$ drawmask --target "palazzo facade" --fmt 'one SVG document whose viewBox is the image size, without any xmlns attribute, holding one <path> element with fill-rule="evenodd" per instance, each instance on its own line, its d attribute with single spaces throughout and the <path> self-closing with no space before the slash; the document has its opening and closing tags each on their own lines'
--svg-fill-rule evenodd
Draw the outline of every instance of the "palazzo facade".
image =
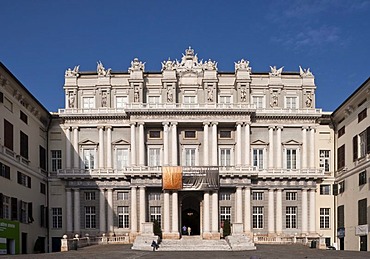
<svg viewBox="0 0 370 259">
<path fill-rule="evenodd" d="M 49 179 L 50 233 L 51 243 L 56 242 L 65 234 L 72 236 L 76 234 L 93 236 L 108 235 L 128 235 L 132 240 L 142 232 L 142 222 L 159 221 L 164 238 L 180 238 L 182 226 L 191 227 L 191 234 L 201 236 L 206 239 L 218 239 L 222 234 L 225 222 L 242 223 L 244 233 L 254 238 L 289 237 L 326 238 L 329 245 L 334 241 L 334 199 L 330 189 L 334 181 L 334 133 L 330 126 L 330 115 L 315 107 L 315 79 L 309 69 L 300 69 L 296 72 L 283 72 L 283 68 L 270 67 L 270 72 L 254 73 L 247 60 L 235 62 L 235 72 L 219 72 L 215 61 L 209 60 L 204 62 L 199 60 L 193 49 L 185 49 L 181 62 L 169 60 L 162 62 L 162 72 L 145 72 L 145 63 L 135 58 L 126 72 L 117 72 L 105 68 L 100 61 L 95 72 L 80 71 L 79 66 L 65 72 L 65 107 L 54 114 L 49 130 L 50 175 Z M 162 187 L 163 168 L 188 168 L 213 167 L 218 168 L 219 186 L 213 189 L 168 190 Z"/>
</svg>

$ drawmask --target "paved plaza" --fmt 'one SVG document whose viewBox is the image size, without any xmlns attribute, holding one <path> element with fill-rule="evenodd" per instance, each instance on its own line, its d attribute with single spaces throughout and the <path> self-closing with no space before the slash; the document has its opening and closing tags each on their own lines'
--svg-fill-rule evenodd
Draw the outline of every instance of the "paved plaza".
<svg viewBox="0 0 370 259">
<path fill-rule="evenodd" d="M 38 254 L 29 255 L 1 256 L 0 259 L 11 258 L 28 258 L 32 259 L 63 258 L 80 259 L 87 258 L 91 259 L 95 258 L 118 259 L 147 259 L 151 258 L 168 259 L 198 259 L 205 258 L 214 259 L 218 258 L 245 259 L 249 259 L 253 256 L 263 259 L 272 258 L 289 258 L 293 259 L 306 258 L 319 258 L 332 259 L 349 258 L 353 259 L 358 258 L 370 258 L 370 252 L 340 251 L 324 250 L 312 249 L 299 245 L 258 245 L 256 251 L 220 252 L 198 252 L 194 251 L 184 252 L 167 252 L 159 250 L 155 252 L 149 251 L 139 251 L 131 250 L 131 245 L 101 245 L 99 246 L 93 246 L 80 249 L 77 251 L 72 251 L 60 253 Z"/>
</svg>

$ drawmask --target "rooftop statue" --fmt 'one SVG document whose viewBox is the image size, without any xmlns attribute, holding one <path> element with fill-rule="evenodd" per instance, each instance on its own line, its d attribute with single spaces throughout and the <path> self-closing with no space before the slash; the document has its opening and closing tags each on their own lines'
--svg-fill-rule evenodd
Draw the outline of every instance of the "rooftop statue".
<svg viewBox="0 0 370 259">
<path fill-rule="evenodd" d="M 132 60 L 131 63 L 131 67 L 128 68 L 129 73 L 130 72 L 135 71 L 144 71 L 145 67 L 145 61 L 143 64 L 141 61 L 140 62 L 138 58 L 134 58 L 133 62 Z"/>
<path fill-rule="evenodd" d="M 72 71 L 71 68 L 68 68 L 65 72 L 65 76 L 68 77 L 78 76 L 79 70 L 79 64 L 77 67 L 76 65 Z"/>
<path fill-rule="evenodd" d="M 269 73 L 271 77 L 272 76 L 276 76 L 274 77 L 281 76 L 281 74 L 283 70 L 284 66 L 279 69 L 276 68 L 276 66 L 270 66 L 271 72 Z"/>
<path fill-rule="evenodd" d="M 251 72 L 251 67 L 249 67 L 249 61 L 242 59 L 240 61 L 236 62 L 234 62 L 235 66 L 235 71 L 242 70 L 246 71 Z"/>
<path fill-rule="evenodd" d="M 301 66 L 299 66 L 300 70 L 300 73 L 301 77 L 306 77 L 313 76 L 312 71 L 311 73 L 310 68 L 304 69 L 303 70 Z"/>
<path fill-rule="evenodd" d="M 162 70 L 160 71 L 169 70 L 174 70 L 175 68 L 175 61 L 171 61 L 170 58 L 166 61 L 164 61 L 160 64 L 162 64 Z"/>
<path fill-rule="evenodd" d="M 101 61 L 98 61 L 97 64 L 97 72 L 99 76 L 109 76 L 111 73 L 111 69 L 110 67 L 107 71 L 104 67 Z"/>
<path fill-rule="evenodd" d="M 203 68 L 206 70 L 217 70 L 217 62 L 213 61 L 210 58 L 207 62 L 206 60 L 204 64 L 203 63 Z"/>
</svg>

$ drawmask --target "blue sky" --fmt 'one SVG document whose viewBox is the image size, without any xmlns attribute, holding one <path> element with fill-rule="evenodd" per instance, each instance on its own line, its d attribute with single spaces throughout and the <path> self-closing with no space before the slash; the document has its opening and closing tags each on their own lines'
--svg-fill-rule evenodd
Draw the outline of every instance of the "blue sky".
<svg viewBox="0 0 370 259">
<path fill-rule="evenodd" d="M 146 71 L 160 71 L 162 61 L 168 59 L 180 59 L 185 49 L 190 46 L 194 49 L 200 59 L 217 61 L 219 71 L 234 71 L 234 62 L 243 58 L 249 60 L 253 72 L 269 72 L 269 65 L 284 66 L 284 71 L 299 71 L 299 65 L 305 68 L 309 67 L 314 74 L 317 86 L 316 97 L 316 106 L 326 111 L 332 111 L 337 107 L 370 76 L 370 0 L 356 0 L 264 1 L 199 0 L 175 1 L 154 0 L 140 1 L 123 1 L 68 0 L 62 1 L 20 0 L 16 1 L 0 0 L 0 22 L 1 26 L 0 47 L 0 59 L 43 105 L 50 111 L 55 111 L 59 108 L 64 108 L 64 73 L 67 68 L 79 65 L 81 71 L 96 71 L 96 61 L 101 60 L 106 68 L 110 68 L 114 71 L 127 71 L 132 59 L 137 57 L 146 63 Z"/>
</svg>

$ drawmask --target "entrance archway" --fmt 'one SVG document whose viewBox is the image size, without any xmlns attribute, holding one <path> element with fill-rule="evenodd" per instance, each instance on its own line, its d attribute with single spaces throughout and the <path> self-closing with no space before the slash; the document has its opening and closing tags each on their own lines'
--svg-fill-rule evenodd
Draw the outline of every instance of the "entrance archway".
<svg viewBox="0 0 370 259">
<path fill-rule="evenodd" d="M 200 204 L 199 195 L 193 194 L 188 194 L 190 195 L 185 195 L 182 200 L 182 221 L 181 226 L 191 227 L 191 235 L 200 235 Z"/>
</svg>

